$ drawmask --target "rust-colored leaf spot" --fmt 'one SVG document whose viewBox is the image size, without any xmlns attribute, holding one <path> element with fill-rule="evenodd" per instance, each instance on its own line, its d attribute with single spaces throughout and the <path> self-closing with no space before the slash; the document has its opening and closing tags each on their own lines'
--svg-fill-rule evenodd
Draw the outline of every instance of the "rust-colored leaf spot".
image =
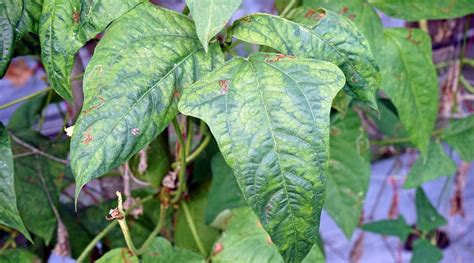
<svg viewBox="0 0 474 263">
<path fill-rule="evenodd" d="M 272 245 L 273 244 L 272 240 L 270 236 L 269 237 L 268 235 L 266 240 L 269 245 Z"/>
<path fill-rule="evenodd" d="M 309 9 L 304 16 L 307 18 L 309 18 L 315 14 L 317 12 L 313 9 Z"/>
<path fill-rule="evenodd" d="M 226 94 L 228 91 L 230 80 L 219 80 L 219 84 L 221 88 L 221 94 Z"/>
<path fill-rule="evenodd" d="M 267 59 L 266 62 L 268 63 L 279 62 L 281 59 L 286 58 L 291 59 L 295 59 L 295 57 L 291 55 L 279 54 L 278 53 L 274 59 Z"/>
<path fill-rule="evenodd" d="M 221 252 L 223 250 L 223 246 L 222 243 L 216 243 L 214 246 L 212 254 L 212 256 L 214 256 Z"/>
<path fill-rule="evenodd" d="M 74 11 L 72 15 L 74 23 L 77 23 L 75 24 L 79 23 L 80 19 L 80 13 L 78 11 Z"/>
<path fill-rule="evenodd" d="M 84 134 L 84 139 L 82 141 L 83 144 L 87 144 L 91 142 L 93 139 L 92 135 L 87 131 Z"/>
<path fill-rule="evenodd" d="M 408 32 L 408 36 L 405 38 L 413 44 L 415 45 L 419 45 L 421 42 L 422 41 L 417 41 L 414 39 L 413 38 L 413 29 L 411 28 L 409 28 Z"/>
<path fill-rule="evenodd" d="M 348 8 L 349 7 L 346 6 L 342 7 L 339 13 L 342 14 L 346 14 L 348 12 Z"/>
<path fill-rule="evenodd" d="M 242 18 L 241 17 L 240 21 L 246 23 L 253 21 L 252 20 L 250 16 L 246 16 Z"/>
<path fill-rule="evenodd" d="M 87 115 L 91 113 L 92 111 L 97 109 L 104 105 L 106 101 L 103 97 L 99 96 L 98 95 L 99 102 L 100 100 L 99 104 L 91 106 L 91 107 L 86 110 L 84 110 L 83 115 Z"/>
<path fill-rule="evenodd" d="M 348 16 L 349 19 L 353 21 L 354 21 L 356 17 L 355 14 L 352 14 Z"/>
<path fill-rule="evenodd" d="M 179 91 L 175 90 L 173 94 L 173 95 L 175 98 L 179 98 L 180 96 L 181 95 Z"/>
</svg>

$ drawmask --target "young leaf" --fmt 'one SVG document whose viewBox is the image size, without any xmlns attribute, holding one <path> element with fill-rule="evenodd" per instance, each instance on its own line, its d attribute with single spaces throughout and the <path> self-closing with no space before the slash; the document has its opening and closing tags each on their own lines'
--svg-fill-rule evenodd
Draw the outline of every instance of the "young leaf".
<svg viewBox="0 0 474 263">
<path fill-rule="evenodd" d="M 383 40 L 380 36 L 383 34 L 383 26 L 379 16 L 371 5 L 370 5 L 364 0 L 340 0 L 336 1 L 330 0 L 305 0 L 304 5 L 314 8 L 324 8 L 340 14 L 352 20 L 365 36 L 370 44 L 371 50 L 376 54 Z"/>
<path fill-rule="evenodd" d="M 399 218 L 395 220 L 382 220 L 365 224 L 362 227 L 363 230 L 379 234 L 397 236 L 404 242 L 412 230 L 411 226 L 407 224 L 403 216 L 399 216 Z"/>
<path fill-rule="evenodd" d="M 2 123 L 0 123 L 0 182 L 1 180 L 0 189 L 0 224 L 17 230 L 23 234 L 27 239 L 31 241 L 31 238 L 21 218 L 17 205 L 17 198 L 14 186 L 14 166 L 10 140 L 6 130 Z"/>
<path fill-rule="evenodd" d="M 139 261 L 138 257 L 134 255 L 126 248 L 116 248 L 109 251 L 96 261 L 94 262 L 99 263 L 139 263 Z"/>
<path fill-rule="evenodd" d="M 435 179 L 441 176 L 450 176 L 454 174 L 456 170 L 456 165 L 452 159 L 445 153 L 441 144 L 434 142 L 432 142 L 429 147 L 428 155 L 426 159 L 420 157 L 414 164 L 408 174 L 404 184 L 404 188 L 414 188 L 420 186 L 424 183 Z"/>
<path fill-rule="evenodd" d="M 235 178 L 231 168 L 226 164 L 224 159 L 220 153 L 214 156 L 211 161 L 212 175 L 212 182 L 205 215 L 205 221 L 208 225 L 215 219 L 217 215 L 226 209 L 230 209 L 245 206 L 246 204 Z"/>
<path fill-rule="evenodd" d="M 212 256 L 212 262 L 216 263 L 235 262 L 262 262 L 283 263 L 284 261 L 273 244 L 271 239 L 262 227 L 258 219 L 249 207 L 233 209 L 229 218 L 226 228 L 214 245 Z"/>
<path fill-rule="evenodd" d="M 207 53 L 209 40 L 216 35 L 227 23 L 228 21 L 241 4 L 242 0 L 186 0 L 186 3 L 192 15 L 193 20 L 195 21 L 197 35 Z"/>
<path fill-rule="evenodd" d="M 239 185 L 247 201 L 258 216 L 280 251 L 288 261 L 301 261 L 315 243 L 318 230 L 320 214 L 324 199 L 325 178 L 327 171 L 329 144 L 329 117 L 331 102 L 345 82 L 343 73 L 334 65 L 328 62 L 305 59 L 299 59 L 281 54 L 257 53 L 247 59 L 235 58 L 222 67 L 185 90 L 178 106 L 181 112 L 204 120 L 209 126 L 227 163 L 233 170 Z"/>
<path fill-rule="evenodd" d="M 103 31 L 110 23 L 144 0 L 51 0 L 50 0 L 44 0 L 39 33 L 41 45 L 41 55 L 42 61 L 47 73 L 49 82 L 56 92 L 64 98 L 68 100 L 72 100 L 71 81 L 71 73 L 74 63 L 74 56 L 85 43 L 93 38 L 99 33 Z"/>
<path fill-rule="evenodd" d="M 202 263 L 206 262 L 204 258 L 200 255 L 195 253 L 188 250 L 177 247 L 172 247 L 169 241 L 162 237 L 157 237 L 151 244 L 148 249 L 144 252 L 143 257 L 143 263 L 166 263 L 171 262 L 194 263 Z"/>
<path fill-rule="evenodd" d="M 410 262 L 413 263 L 435 263 L 440 262 L 443 257 L 443 255 L 442 251 L 435 246 L 431 244 L 428 240 L 423 239 L 419 239 L 414 242 L 413 250 L 413 254 L 412 258 Z"/>
<path fill-rule="evenodd" d="M 244 41 L 267 46 L 277 50 L 281 53 L 331 62 L 339 66 L 345 75 L 348 87 L 345 91 L 358 98 L 369 102 L 373 108 L 377 107 L 375 100 L 375 92 L 379 88 L 380 80 L 379 70 L 366 39 L 363 35 L 350 20 L 344 17 L 323 9 L 312 10 L 302 6 L 291 13 L 289 18 L 308 25 L 304 26 L 279 17 L 266 14 L 255 14 L 244 17 L 236 21 L 228 34 Z"/>
<path fill-rule="evenodd" d="M 338 114 L 335 121 L 331 127 L 330 148 L 330 155 L 329 174 L 327 180 L 327 191 L 325 208 L 338 225 L 343 231 L 347 238 L 350 238 L 359 221 L 363 202 L 368 188 L 371 172 L 370 167 L 369 148 L 369 144 L 366 132 L 362 128 L 360 119 L 355 111 L 350 111 L 344 119 Z"/>
<path fill-rule="evenodd" d="M 368 3 L 379 9 L 388 15 L 410 21 L 416 21 L 424 19 L 434 20 L 441 19 L 446 19 L 465 16 L 474 12 L 474 1 L 470 0 L 415 0 L 417 1 L 409 0 L 368 0 Z"/>
<path fill-rule="evenodd" d="M 423 231 L 428 232 L 435 229 L 440 226 L 445 225 L 447 222 L 436 210 L 432 205 L 425 194 L 422 188 L 418 187 L 416 191 L 416 201 L 417 223 L 416 225 L 419 230 Z"/>
<path fill-rule="evenodd" d="M 437 73 L 432 61 L 431 41 L 429 36 L 424 32 L 417 29 L 395 28 L 391 28 L 384 31 L 384 43 L 381 50 L 383 56 L 379 57 L 379 63 L 382 73 L 382 88 L 392 100 L 398 111 L 400 119 L 408 132 L 413 142 L 417 145 L 424 156 L 427 155 L 431 133 L 434 127 L 437 115 L 439 95 Z"/>
<path fill-rule="evenodd" d="M 194 26 L 191 20 L 175 12 L 155 6 L 149 3 L 145 3 L 138 6 L 116 21 L 107 31 L 104 37 L 96 48 L 95 53 L 86 70 L 84 86 L 84 105 L 80 116 L 75 125 L 71 145 L 71 164 L 76 180 L 76 198 L 83 185 L 125 162 L 159 135 L 177 114 L 176 98 L 184 87 L 189 85 L 214 68 L 221 64 L 223 60 L 222 53 L 218 45 L 212 45 L 208 53 L 205 53 L 195 34 Z"/>
<path fill-rule="evenodd" d="M 474 152 L 473 148 L 474 142 L 474 115 L 471 115 L 465 118 L 451 121 L 450 125 L 443 133 L 442 137 L 449 145 L 453 147 L 456 152 L 460 155 L 463 160 L 468 162 L 474 160 Z"/>
</svg>

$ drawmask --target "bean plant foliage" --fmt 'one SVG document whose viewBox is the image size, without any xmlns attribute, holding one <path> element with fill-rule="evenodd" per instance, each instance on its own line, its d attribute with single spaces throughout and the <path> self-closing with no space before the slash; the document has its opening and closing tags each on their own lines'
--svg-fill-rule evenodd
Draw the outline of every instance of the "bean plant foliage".
<svg viewBox="0 0 474 263">
<path fill-rule="evenodd" d="M 426 262 L 425 253 L 433 263 L 442 259 L 442 252 L 432 241 L 433 232 L 446 223 L 421 188 L 425 182 L 456 173 L 456 163 L 444 152 L 446 143 L 466 162 L 474 161 L 474 117 L 470 116 L 441 124 L 437 123 L 439 100 L 438 75 L 433 61 L 430 36 L 424 30 L 411 28 L 383 28 L 376 8 L 390 16 L 412 21 L 455 18 L 474 12 L 474 1 L 451 1 L 275 0 L 278 15 L 255 13 L 230 21 L 242 0 L 186 0 L 186 7 L 182 14 L 142 0 L 5 0 L 0 2 L 1 47 L 0 74 L 4 75 L 13 56 L 39 54 L 51 89 L 48 94 L 35 97 L 18 108 L 6 126 L 0 124 L 0 228 L 9 235 L 0 253 L 0 261 L 25 262 L 37 260 L 54 247 L 54 253 L 75 258 L 80 262 L 290 262 L 325 262 L 323 243 L 319 233 L 321 212 L 324 208 L 349 240 L 356 228 L 406 240 L 414 228 L 402 217 L 370 222 L 359 220 L 370 179 L 371 148 L 381 147 L 370 143 L 367 128 L 367 118 L 387 139 L 405 138 L 403 147 L 417 148 L 420 153 L 403 186 L 416 189 L 416 231 L 422 234 L 414 245 L 413 262 Z M 65 101 L 79 112 L 64 117 L 69 137 L 61 133 L 55 138 L 44 137 L 39 131 L 44 118 L 42 111 L 47 105 Z M 117 196 L 92 201 L 93 206 L 83 205 L 96 181 L 118 178 L 124 182 L 113 189 Z M 97 44 L 83 74 L 74 77 L 73 70 L 78 51 L 89 43 Z M 73 82 L 82 78 L 83 101 L 74 91 Z M 23 235 L 24 248 L 14 246 L 18 235 Z"/>
</svg>

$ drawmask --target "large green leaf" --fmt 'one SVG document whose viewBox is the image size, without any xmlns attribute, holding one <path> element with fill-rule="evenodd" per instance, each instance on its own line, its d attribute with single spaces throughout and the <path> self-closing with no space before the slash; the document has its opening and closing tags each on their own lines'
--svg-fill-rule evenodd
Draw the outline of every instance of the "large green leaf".
<svg viewBox="0 0 474 263">
<path fill-rule="evenodd" d="M 0 189 L 0 224 L 16 229 L 22 233 L 27 239 L 32 240 L 21 218 L 17 205 L 17 199 L 14 184 L 14 166 L 10 140 L 6 130 L 2 123 L 0 123 L 0 182 L 1 180 Z"/>
<path fill-rule="evenodd" d="M 445 225 L 447 222 L 436 210 L 428 199 L 426 195 L 420 186 L 416 191 L 416 201 L 415 199 L 417 216 L 416 226 L 418 230 L 425 231 L 430 231 L 435 229 L 440 226 Z"/>
<path fill-rule="evenodd" d="M 331 127 L 330 150 L 330 157 L 329 174 L 327 180 L 327 193 L 325 207 L 326 210 L 331 216 L 343 231 L 346 237 L 350 238 L 359 221 L 363 203 L 368 188 L 371 171 L 370 169 L 369 146 L 367 135 L 362 127 L 360 119 L 355 111 L 350 111 L 344 119 L 339 114 Z"/>
<path fill-rule="evenodd" d="M 428 153 L 427 158 L 418 158 L 412 167 L 408 174 L 404 184 L 404 188 L 412 188 L 420 186 L 424 183 L 435 179 L 441 176 L 450 176 L 454 174 L 456 170 L 456 165 L 452 159 L 445 153 L 441 144 L 440 143 L 432 142 L 430 145 Z"/>
<path fill-rule="evenodd" d="M 248 203 L 254 210 L 284 257 L 287 261 L 301 261 L 315 243 L 318 232 L 320 214 L 324 199 L 325 179 L 327 172 L 329 145 L 329 115 L 332 100 L 344 84 L 344 74 L 334 65 L 327 62 L 308 59 L 299 59 L 279 54 L 257 53 L 247 59 L 235 58 L 222 67 L 185 90 L 179 105 L 181 112 L 204 120 L 209 126 L 228 165 L 233 169 L 239 185 Z"/>
<path fill-rule="evenodd" d="M 256 262 L 263 263 L 283 263 L 284 261 L 273 244 L 272 240 L 262 227 L 259 220 L 249 207 L 233 209 L 232 213 L 227 222 L 226 228 L 219 239 L 215 242 L 212 258 L 212 262 L 219 263 L 229 262 L 238 263 Z"/>
<path fill-rule="evenodd" d="M 44 0 L 43 10 L 41 18 L 39 33 L 41 45 L 41 57 L 47 73 L 49 82 L 56 92 L 64 98 L 68 100 L 72 100 L 71 81 L 71 73 L 74 63 L 74 56 L 85 43 L 101 32 L 113 21 L 144 0 Z"/>
<path fill-rule="evenodd" d="M 382 220 L 365 224 L 362 227 L 363 230 L 379 234 L 386 235 L 391 235 L 399 237 L 403 241 L 405 241 L 412 229 L 410 225 L 408 225 L 403 217 L 399 215 L 399 218 L 395 220 Z"/>
<path fill-rule="evenodd" d="M 390 16 L 401 18 L 410 21 L 415 21 L 425 19 L 446 19 L 464 16 L 474 12 L 474 1 L 470 0 L 368 0 L 368 3 L 374 6 Z"/>
<path fill-rule="evenodd" d="M 321 9 L 314 10 L 304 7 L 295 9 L 288 18 L 307 25 L 307 27 L 279 17 L 266 14 L 255 14 L 244 17 L 235 22 L 229 34 L 244 41 L 267 46 L 277 50 L 281 53 L 332 62 L 340 67 L 344 73 L 349 88 L 345 89 L 350 94 L 371 103 L 372 107 L 376 108 L 375 93 L 380 83 L 380 74 L 366 38 L 349 19 L 332 12 Z"/>
<path fill-rule="evenodd" d="M 157 237 L 151 244 L 148 249 L 144 252 L 143 257 L 143 263 L 166 263 L 170 262 L 183 263 L 202 263 L 206 262 L 202 256 L 188 250 L 177 247 L 172 247 L 169 241 L 162 237 Z"/>
<path fill-rule="evenodd" d="M 313 8 L 317 8 L 321 7 L 338 13 L 351 19 L 364 34 L 369 42 L 372 50 L 374 53 L 378 50 L 383 39 L 380 37 L 383 33 L 383 26 L 379 16 L 371 5 L 367 4 L 365 0 L 340 0 L 336 1 L 332 0 L 305 0 L 303 4 Z"/>
<path fill-rule="evenodd" d="M 71 164 L 77 182 L 76 197 L 84 184 L 125 162 L 141 149 L 152 141 L 163 131 L 178 112 L 176 102 L 180 91 L 223 62 L 222 53 L 218 45 L 212 45 L 206 55 L 194 31 L 194 26 L 191 20 L 175 12 L 145 3 L 138 6 L 119 19 L 109 28 L 97 47 L 85 73 L 84 92 L 85 99 L 83 109 L 74 129 L 71 146 Z"/>
<path fill-rule="evenodd" d="M 459 120 L 452 120 L 449 127 L 445 130 L 442 136 L 442 139 L 446 140 L 447 143 L 454 148 L 454 149 L 460 156 L 463 160 L 468 162 L 474 160 L 474 151 L 473 147 L 474 143 L 474 114 Z"/>
<path fill-rule="evenodd" d="M 186 0 L 186 3 L 189 8 L 196 25 L 196 33 L 207 53 L 209 40 L 216 35 L 227 23 L 228 21 L 241 4 L 242 0 Z"/>
<path fill-rule="evenodd" d="M 423 239 L 419 239 L 414 242 L 413 250 L 413 254 L 412 258 L 410 262 L 413 263 L 435 263 L 440 262 L 443 257 L 443 255 L 442 251 L 435 246 L 431 244 L 428 240 Z"/>
<path fill-rule="evenodd" d="M 138 257 L 134 255 L 126 248 L 116 248 L 109 251 L 96 261 L 94 262 L 99 263 L 139 263 L 139 261 Z"/>
<path fill-rule="evenodd" d="M 20 263 L 27 262 L 36 263 L 41 262 L 40 258 L 36 255 L 30 251 L 25 249 L 21 249 L 17 248 L 18 249 L 9 249 L 3 252 L 0 256 L 0 262 L 5 263 Z"/>
<path fill-rule="evenodd" d="M 417 29 L 395 28 L 391 28 L 384 31 L 384 43 L 381 50 L 381 55 L 378 60 L 382 73 L 382 88 L 392 100 L 398 111 L 401 121 L 410 135 L 413 142 L 417 145 L 424 156 L 427 154 L 430 137 L 435 124 L 437 113 L 439 95 L 437 73 L 432 61 L 431 41 L 429 36 L 424 32 Z"/>
<path fill-rule="evenodd" d="M 205 221 L 209 224 L 215 219 L 217 215 L 226 209 L 230 209 L 245 206 L 246 204 L 235 178 L 231 168 L 226 164 L 224 159 L 221 154 L 217 154 L 211 159 L 212 177 L 212 182 L 205 215 Z"/>
<path fill-rule="evenodd" d="M 190 226 L 190 221 L 192 221 L 204 250 L 206 251 L 206 257 L 209 253 L 212 247 L 212 246 L 218 235 L 218 230 L 205 224 L 205 213 L 208 200 L 209 183 L 205 183 L 197 186 L 190 193 L 190 201 L 186 203 L 188 210 L 184 210 L 183 206 L 180 206 L 177 214 L 174 234 L 175 244 L 176 246 L 191 250 L 196 252 L 200 252 L 199 246 L 193 236 Z M 189 211 L 189 215 L 185 213 Z"/>
</svg>

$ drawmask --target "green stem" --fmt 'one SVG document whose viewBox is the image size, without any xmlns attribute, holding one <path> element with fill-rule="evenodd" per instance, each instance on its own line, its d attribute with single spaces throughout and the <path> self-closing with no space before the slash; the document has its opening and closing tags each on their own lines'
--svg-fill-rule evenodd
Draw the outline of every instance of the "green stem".
<svg viewBox="0 0 474 263">
<path fill-rule="evenodd" d="M 159 221 L 155 228 L 152 232 L 148 237 L 147 240 L 146 240 L 138 251 L 138 255 L 143 254 L 150 245 L 161 230 L 164 224 L 167 208 L 162 204 L 160 207 L 160 214 Z"/>
<path fill-rule="evenodd" d="M 291 1 L 285 8 L 280 15 L 280 17 L 286 17 L 296 3 L 298 1 L 296 0 L 291 0 Z"/>
<path fill-rule="evenodd" d="M 50 87 L 48 87 L 44 89 L 28 95 L 24 97 L 17 99 L 7 103 L 0 106 L 0 110 L 1 110 L 5 109 L 14 105 L 28 100 L 41 94 L 48 92 L 53 89 Z"/>
<path fill-rule="evenodd" d="M 203 140 L 199 146 L 188 156 L 186 158 L 186 163 L 189 163 L 196 159 L 206 148 L 207 146 L 210 142 L 211 137 L 209 135 L 205 135 L 205 136 Z M 176 168 L 179 164 L 180 163 L 176 162 L 172 164 L 172 169 Z"/>
<path fill-rule="evenodd" d="M 82 252 L 78 258 L 77 261 L 79 263 L 83 262 L 90 252 L 102 238 L 103 238 L 119 223 L 115 220 L 114 220 L 97 235 L 87 246 Z M 137 203 L 131 206 L 130 209 L 125 212 L 125 215 L 128 215 L 128 213 L 140 205 L 141 205 L 153 199 L 153 195 L 150 195 L 142 199 Z"/>
<path fill-rule="evenodd" d="M 428 21 L 425 19 L 423 19 L 418 22 L 420 29 L 429 34 Z"/>
<path fill-rule="evenodd" d="M 193 220 L 186 203 L 187 202 L 183 201 L 181 203 L 183 211 L 185 215 L 186 220 L 190 229 L 194 239 L 198 247 L 203 256 L 207 254 L 200 239 L 198 234 Z"/>
<path fill-rule="evenodd" d="M 412 142 L 410 137 L 403 137 L 401 138 L 391 138 L 380 140 L 374 140 L 370 141 L 371 144 L 376 145 L 386 145 L 399 144 Z M 436 137 L 442 134 L 444 130 L 443 128 L 435 130 L 431 134 L 431 136 Z"/>
<path fill-rule="evenodd" d="M 191 148 L 193 133 L 193 124 L 191 118 L 187 118 L 187 124 L 186 141 L 186 156 L 189 156 Z"/>
<path fill-rule="evenodd" d="M 122 217 L 121 218 L 117 218 L 117 220 L 122 231 L 127 246 L 132 253 L 134 255 L 138 255 L 138 251 L 135 246 L 131 237 L 130 234 L 126 220 L 126 216 L 124 211 L 123 208 L 122 196 L 120 192 L 117 192 L 118 202 L 118 210 L 120 213 Z"/>
<path fill-rule="evenodd" d="M 462 73 L 460 76 L 460 82 L 469 93 L 473 94 L 474 92 L 474 88 L 467 80 L 463 75 Z"/>
<path fill-rule="evenodd" d="M 178 189 L 176 193 L 176 194 L 172 200 L 172 203 L 176 203 L 180 198 L 185 188 L 185 174 L 187 165 L 186 164 L 186 152 L 184 139 L 181 131 L 180 126 L 176 118 L 173 120 L 173 124 L 180 146 L 179 150 L 180 158 L 179 157 L 180 164 L 178 178 L 179 182 Z"/>
</svg>

